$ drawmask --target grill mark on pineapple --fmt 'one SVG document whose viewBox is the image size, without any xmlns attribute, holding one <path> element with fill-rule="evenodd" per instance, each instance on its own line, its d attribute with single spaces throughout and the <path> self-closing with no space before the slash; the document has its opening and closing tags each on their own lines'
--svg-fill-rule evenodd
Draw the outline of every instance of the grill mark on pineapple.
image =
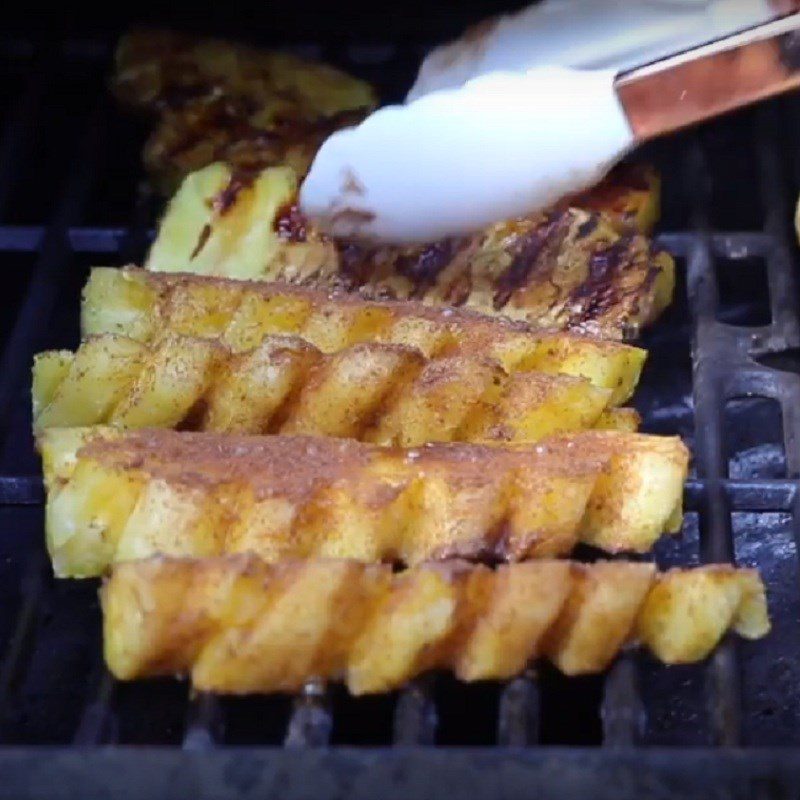
<svg viewBox="0 0 800 800">
<path fill-rule="evenodd" d="M 406 394 L 425 366 L 426 361 L 423 357 L 404 364 L 400 369 L 395 370 L 384 393 L 374 408 L 365 415 L 359 422 L 357 426 L 356 438 L 363 441 L 369 432 L 375 430 L 381 420 L 398 401 Z"/>
<path fill-rule="evenodd" d="M 636 272 L 638 266 L 636 251 L 631 247 L 635 237 L 631 234 L 626 234 L 607 247 L 593 252 L 589 260 L 587 279 L 570 293 L 568 303 L 573 309 L 569 321 L 571 325 L 579 326 L 589 322 L 596 321 L 609 314 L 615 312 L 620 315 L 619 323 L 623 334 L 628 333 L 625 326 L 638 325 L 635 318 L 639 315 L 639 299 L 648 292 L 660 271 L 659 267 L 651 262 L 638 282 L 627 289 L 621 288 L 625 271 Z M 630 302 L 628 307 L 623 307 L 626 299 Z"/>
<path fill-rule="evenodd" d="M 215 212 L 221 216 L 229 212 L 236 203 L 241 192 L 246 189 L 251 188 L 258 174 L 252 171 L 238 170 L 231 177 L 226 187 L 216 194 L 212 200 L 212 207 Z"/>
<path fill-rule="evenodd" d="M 194 260 L 200 253 L 208 242 L 212 232 L 212 227 L 210 224 L 206 223 L 201 230 L 196 244 L 190 255 L 189 260 Z"/>
<path fill-rule="evenodd" d="M 445 240 L 429 245 L 416 253 L 406 253 L 399 256 L 396 262 L 396 271 L 411 282 L 412 288 L 408 296 L 413 299 L 420 299 L 431 286 L 435 284 L 439 275 L 452 259 L 457 246 L 453 239 L 445 239 Z"/>
<path fill-rule="evenodd" d="M 529 280 L 533 272 L 538 270 L 538 266 L 541 254 L 556 232 L 560 230 L 559 244 L 567 234 L 567 227 L 564 223 L 566 214 L 551 214 L 542 225 L 538 226 L 528 234 L 524 235 L 517 251 L 508 269 L 496 278 L 495 283 L 496 289 L 492 301 L 494 309 L 499 311 L 507 304 L 514 292 L 524 286 Z"/>
<path fill-rule="evenodd" d="M 206 387 L 203 395 L 197 398 L 184 417 L 175 427 L 175 431 L 196 431 L 205 429 L 204 422 L 208 413 L 209 405 L 206 395 L 209 387 Z"/>
<path fill-rule="evenodd" d="M 264 426 L 260 432 L 265 434 L 274 435 L 278 434 L 293 412 L 297 405 L 299 397 L 307 383 L 311 372 L 325 359 L 325 355 L 312 344 L 307 352 L 302 353 L 296 352 L 288 352 L 286 356 L 295 362 L 294 366 L 297 370 L 295 381 L 281 402 L 268 419 L 264 421 Z"/>
</svg>

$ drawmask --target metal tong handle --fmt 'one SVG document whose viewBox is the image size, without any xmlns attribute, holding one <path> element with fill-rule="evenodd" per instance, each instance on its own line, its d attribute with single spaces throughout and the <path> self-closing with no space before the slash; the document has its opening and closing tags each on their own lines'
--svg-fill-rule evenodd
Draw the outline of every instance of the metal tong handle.
<svg viewBox="0 0 800 800">
<path fill-rule="evenodd" d="M 784 92 L 800 87 L 800 13 L 793 13 L 655 62 L 620 74 L 616 80 L 616 90 L 637 141 L 642 141 L 674 131 Z"/>
</svg>

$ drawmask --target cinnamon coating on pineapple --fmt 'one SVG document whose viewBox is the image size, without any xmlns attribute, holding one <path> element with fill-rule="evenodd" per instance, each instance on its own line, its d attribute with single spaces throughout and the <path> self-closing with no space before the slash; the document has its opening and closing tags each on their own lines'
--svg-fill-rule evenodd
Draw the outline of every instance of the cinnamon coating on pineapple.
<svg viewBox="0 0 800 800">
<path fill-rule="evenodd" d="M 102 590 L 106 660 L 114 676 L 124 680 L 157 675 L 189 674 L 196 689 L 224 693 L 293 692 L 310 680 L 343 680 L 354 695 L 390 691 L 429 669 L 450 669 L 462 680 L 507 679 L 523 671 L 530 662 L 545 657 L 568 675 L 603 671 L 624 646 L 639 643 L 668 664 L 703 660 L 730 628 L 749 639 L 764 636 L 769 628 L 763 584 L 755 571 L 713 566 L 657 574 L 651 564 L 614 562 L 581 565 L 560 560 L 502 566 L 495 570 L 460 563 L 424 564 L 396 575 L 386 566 L 322 560 L 267 565 L 250 555 L 200 560 L 157 558 L 117 565 Z"/>
<path fill-rule="evenodd" d="M 252 551 L 269 561 L 301 557 L 341 556 L 369 561 L 397 561 L 410 564 L 428 559 L 455 557 L 511 561 L 567 554 L 580 540 L 609 551 L 649 549 L 661 533 L 679 531 L 688 453 L 679 439 L 606 431 L 587 431 L 548 437 L 536 445 L 432 444 L 417 448 L 382 447 L 346 439 L 293 436 L 242 436 L 150 430 L 128 431 L 95 427 L 45 430 L 38 437 L 47 486 L 46 525 L 48 544 L 57 575 L 78 577 L 100 574 L 113 562 L 160 553 L 197 556 Z"/>
</svg>

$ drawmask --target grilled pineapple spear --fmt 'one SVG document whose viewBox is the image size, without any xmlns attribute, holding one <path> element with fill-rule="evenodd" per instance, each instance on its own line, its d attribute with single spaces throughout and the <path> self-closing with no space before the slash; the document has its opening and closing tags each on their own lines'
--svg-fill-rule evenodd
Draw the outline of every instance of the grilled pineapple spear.
<svg viewBox="0 0 800 800">
<path fill-rule="evenodd" d="M 171 194 L 186 175 L 215 161 L 224 161 L 240 172 L 252 172 L 270 165 L 290 164 L 303 174 L 321 143 L 335 129 L 357 121 L 377 102 L 372 88 L 366 83 L 329 66 L 281 52 L 260 50 L 240 44 L 160 30 L 141 28 L 127 33 L 118 44 L 112 90 L 124 104 L 156 118 L 156 126 L 143 152 L 145 163 L 158 189 Z"/>
<path fill-rule="evenodd" d="M 646 551 L 663 532 L 679 530 L 688 453 L 678 438 L 593 430 L 550 437 L 535 445 L 484 446 L 463 444 L 435 444 L 416 449 L 383 448 L 346 439 L 283 436 L 251 437 L 153 430 L 124 432 L 113 428 L 51 429 L 38 437 L 47 487 L 46 526 L 48 544 L 56 575 L 80 577 L 100 574 L 112 562 L 160 553 L 197 556 L 252 551 L 269 561 L 300 557 L 329 556 L 417 563 L 425 559 L 485 555 L 510 560 L 566 554 L 581 540 L 608 551 Z"/>
<path fill-rule="evenodd" d="M 611 390 L 610 406 L 618 406 L 632 396 L 646 356 L 645 351 L 625 344 L 560 332 L 533 331 L 525 325 L 467 311 L 432 307 L 420 303 L 368 300 L 349 294 L 331 294 L 298 286 L 228 280 L 191 275 L 170 275 L 135 269 L 94 268 L 85 290 L 81 317 L 84 336 L 113 333 L 149 343 L 169 333 L 218 339 L 235 352 L 253 349 L 271 334 L 298 335 L 327 354 L 364 342 L 380 342 L 415 347 L 427 358 L 461 355 L 495 359 L 508 374 L 533 371 L 587 378 L 593 386 Z"/>
<path fill-rule="evenodd" d="M 634 410 L 609 408 L 612 390 L 594 386 L 585 378 L 531 371 L 508 375 L 496 361 L 475 355 L 458 355 L 426 360 L 415 347 L 377 342 L 361 343 L 329 355 L 297 336 L 269 335 L 254 349 L 236 354 L 218 340 L 169 334 L 150 345 L 110 333 L 87 339 L 76 353 L 55 350 L 35 357 L 33 375 L 33 416 L 36 429 L 107 424 L 125 428 L 160 427 L 242 433 L 290 433 L 350 437 L 387 445 L 415 446 L 431 441 L 535 441 L 551 433 L 591 428 L 636 429 L 638 418 Z"/>
<path fill-rule="evenodd" d="M 415 298 L 434 305 L 468 306 L 489 314 L 501 314 L 543 327 L 578 329 L 612 338 L 633 335 L 666 307 L 674 289 L 674 262 L 667 253 L 652 253 L 649 241 L 613 216 L 594 210 L 565 206 L 547 213 L 499 223 L 465 239 L 441 241 L 427 246 L 369 248 L 331 241 L 320 236 L 311 223 L 299 216 L 295 206 L 296 180 L 288 167 L 268 169 L 245 180 L 220 162 L 187 177 L 169 205 L 145 266 L 153 271 L 188 272 L 239 278 L 300 281 L 322 286 L 343 286 L 388 294 L 399 299 Z M 594 207 L 625 205 L 613 183 L 597 192 Z M 651 214 L 635 204 L 623 215 Z"/>
<path fill-rule="evenodd" d="M 770 628 L 763 584 L 755 571 L 718 565 L 657 574 L 650 564 L 614 562 L 581 565 L 564 561 L 542 561 L 502 566 L 495 570 L 463 564 L 424 564 L 396 575 L 386 566 L 334 560 L 316 560 L 267 565 L 250 554 L 202 560 L 155 558 L 115 566 L 102 591 L 106 661 L 112 673 L 122 680 L 159 675 L 189 674 L 196 689 L 226 693 L 298 691 L 308 679 L 344 680 L 354 695 L 393 690 L 428 669 L 450 669 L 463 681 L 511 678 L 534 659 L 547 658 L 568 675 L 602 672 L 627 643 L 639 643 L 668 664 L 703 660 L 730 628 L 750 640 L 766 635 Z"/>
</svg>

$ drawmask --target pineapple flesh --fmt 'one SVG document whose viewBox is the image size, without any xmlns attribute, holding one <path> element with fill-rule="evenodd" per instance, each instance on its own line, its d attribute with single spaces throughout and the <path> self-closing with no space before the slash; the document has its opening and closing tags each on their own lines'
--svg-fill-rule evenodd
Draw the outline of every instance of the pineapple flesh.
<svg viewBox="0 0 800 800">
<path fill-rule="evenodd" d="M 518 560 L 568 554 L 580 540 L 608 551 L 647 551 L 661 534 L 678 530 L 688 453 L 678 438 L 593 430 L 549 437 L 534 445 L 430 444 L 420 448 L 386 448 L 349 439 L 289 436 L 252 437 L 159 430 L 124 431 L 94 427 L 43 430 L 38 437 L 47 486 L 46 527 L 48 544 L 57 576 L 85 577 L 99 574 L 112 562 L 156 554 L 199 556 L 252 551 L 271 563 L 285 558 L 342 557 L 371 561 L 394 560 L 408 564 L 454 557 Z"/>
<path fill-rule="evenodd" d="M 413 302 L 367 300 L 357 295 L 332 293 L 279 283 L 248 282 L 193 275 L 156 273 L 132 268 L 94 268 L 84 291 L 81 321 L 84 337 L 112 333 L 149 343 L 169 333 L 218 339 L 234 352 L 253 349 L 271 334 L 298 335 L 324 352 L 332 353 L 362 342 L 378 342 L 415 347 L 428 359 L 453 355 L 480 356 L 498 361 L 506 373 L 539 372 L 585 378 L 595 387 L 611 390 L 610 406 L 620 405 L 632 396 L 646 357 L 645 350 L 618 342 L 606 341 L 566 332 L 535 330 L 524 324 L 462 310 L 433 307 Z"/>
<path fill-rule="evenodd" d="M 416 446 L 432 441 L 497 442 L 534 442 L 550 434 L 591 428 L 635 430 L 638 417 L 628 409 L 610 409 L 612 390 L 595 386 L 587 379 L 533 371 L 507 374 L 496 360 L 466 355 L 426 359 L 415 347 L 368 341 L 328 355 L 298 336 L 269 335 L 254 349 L 235 353 L 218 340 L 170 334 L 148 344 L 110 333 L 88 338 L 75 353 L 55 351 L 38 354 L 33 363 L 33 412 L 35 429 L 106 424 L 123 428 L 165 427 L 226 433 L 278 433 L 349 437 L 384 445 Z"/>
<path fill-rule="evenodd" d="M 754 570 L 712 566 L 658 573 L 650 563 L 600 562 L 590 565 L 548 560 L 501 566 L 495 570 L 462 563 L 424 564 L 394 575 L 389 566 L 338 560 L 292 561 L 270 566 L 251 554 L 199 560 L 159 557 L 116 565 L 102 588 L 106 662 L 113 675 L 122 680 L 163 675 L 189 675 L 196 690 L 235 694 L 299 691 L 308 679 L 343 680 L 354 695 L 391 691 L 431 668 L 452 670 L 461 681 L 506 680 L 522 672 L 532 660 L 547 659 L 568 676 L 604 671 L 626 644 L 639 644 L 668 664 L 689 663 L 704 659 L 730 629 L 751 640 L 765 636 L 770 629 L 763 584 Z"/>
</svg>

